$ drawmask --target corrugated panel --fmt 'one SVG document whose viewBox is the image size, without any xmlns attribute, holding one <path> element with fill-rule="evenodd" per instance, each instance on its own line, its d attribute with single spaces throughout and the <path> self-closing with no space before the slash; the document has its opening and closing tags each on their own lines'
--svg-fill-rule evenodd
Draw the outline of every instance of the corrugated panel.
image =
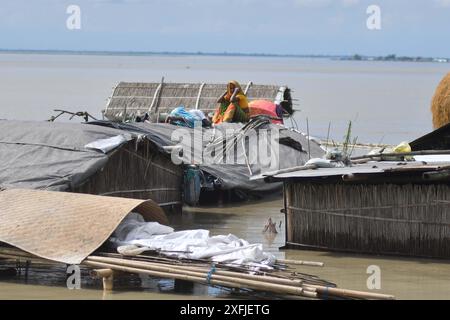
<svg viewBox="0 0 450 320">
<path fill-rule="evenodd" d="M 150 200 L 140 200 L 58 192 L 15 189 L 0 192 L 0 241 L 16 247 L 35 255 L 46 259 L 69 264 L 79 264 L 107 240 L 127 214 L 133 211 L 142 214 L 149 221 L 155 221 L 168 225 L 168 220 L 161 208 L 154 202 Z"/>
<path fill-rule="evenodd" d="M 391 162 L 387 161 L 379 162 L 374 161 L 363 164 L 360 164 L 348 167 L 334 168 L 322 168 L 296 171 L 275 175 L 272 177 L 277 179 L 298 178 L 311 178 L 335 176 L 339 176 L 353 174 L 373 174 L 387 172 L 402 172 L 425 171 L 429 171 L 438 170 L 442 168 L 447 167 L 450 163 L 435 163 L 431 165 L 425 165 L 421 162 Z"/>
</svg>

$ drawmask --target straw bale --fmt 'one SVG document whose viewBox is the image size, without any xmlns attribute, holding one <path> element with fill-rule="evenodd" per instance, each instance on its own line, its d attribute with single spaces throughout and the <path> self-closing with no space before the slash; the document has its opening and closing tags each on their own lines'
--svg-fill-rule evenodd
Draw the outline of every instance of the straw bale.
<svg viewBox="0 0 450 320">
<path fill-rule="evenodd" d="M 450 73 L 448 73 L 441 81 L 436 90 L 432 101 L 431 112 L 432 110 L 433 125 L 435 129 L 439 128 L 449 123 L 450 123 Z"/>
</svg>

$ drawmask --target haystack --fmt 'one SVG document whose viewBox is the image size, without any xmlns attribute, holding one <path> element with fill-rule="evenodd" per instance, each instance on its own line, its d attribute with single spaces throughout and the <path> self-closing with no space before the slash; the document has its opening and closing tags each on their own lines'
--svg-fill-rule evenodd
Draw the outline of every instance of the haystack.
<svg viewBox="0 0 450 320">
<path fill-rule="evenodd" d="M 434 96 L 432 102 L 431 110 L 433 119 L 433 125 L 435 129 L 439 128 L 449 123 L 450 123 L 450 73 L 448 73 L 441 81 L 437 88 Z"/>
</svg>

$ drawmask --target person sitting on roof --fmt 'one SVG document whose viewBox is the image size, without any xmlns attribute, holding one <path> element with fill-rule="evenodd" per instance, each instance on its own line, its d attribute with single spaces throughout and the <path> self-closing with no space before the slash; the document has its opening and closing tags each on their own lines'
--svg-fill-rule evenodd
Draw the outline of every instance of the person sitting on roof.
<svg viewBox="0 0 450 320">
<path fill-rule="evenodd" d="M 227 86 L 227 91 L 216 102 L 220 104 L 216 110 L 212 120 L 213 124 L 219 124 L 223 122 L 240 122 L 245 123 L 249 121 L 249 111 L 248 102 L 247 98 L 242 89 L 240 85 L 237 81 L 230 81 Z"/>
</svg>

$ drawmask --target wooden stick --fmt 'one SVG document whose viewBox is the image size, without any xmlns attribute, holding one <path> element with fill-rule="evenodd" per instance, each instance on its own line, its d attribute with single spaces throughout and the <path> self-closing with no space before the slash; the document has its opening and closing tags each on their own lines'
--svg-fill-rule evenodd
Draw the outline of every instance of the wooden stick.
<svg viewBox="0 0 450 320">
<path fill-rule="evenodd" d="M 323 267 L 325 263 L 321 262 L 306 261 L 292 260 L 288 260 L 278 259 L 275 261 L 284 264 L 299 265 L 312 266 Z"/>
<path fill-rule="evenodd" d="M 247 288 L 251 289 L 276 292 L 282 293 L 286 293 L 314 298 L 318 295 L 310 290 L 304 291 L 302 288 L 285 286 L 273 284 L 269 284 L 243 279 L 233 279 L 228 277 L 216 276 L 212 275 L 210 281 L 209 281 L 203 277 L 191 275 L 186 272 L 186 274 L 156 271 L 118 265 L 85 260 L 83 264 L 93 267 L 108 268 L 121 271 L 140 274 L 145 274 L 157 277 L 175 279 L 201 283 L 209 285 L 210 284 L 233 288 L 247 289 Z"/>
<path fill-rule="evenodd" d="M 296 167 L 281 169 L 276 171 L 266 172 L 261 175 L 265 177 L 271 176 L 288 173 L 296 171 L 301 171 L 305 170 L 316 169 L 318 168 L 317 165 L 313 164 L 309 164 L 311 165 L 294 166 Z"/>
<path fill-rule="evenodd" d="M 326 287 L 315 285 L 305 285 L 305 288 L 312 288 L 316 289 L 317 293 L 318 293 L 324 296 L 330 295 L 334 296 L 343 297 L 355 298 L 364 299 L 389 300 L 393 300 L 396 298 L 391 295 L 380 294 L 353 290 L 334 288 Z"/>
<path fill-rule="evenodd" d="M 311 156 L 310 141 L 309 123 L 309 121 L 307 117 L 306 119 L 307 129 L 307 133 L 308 141 L 307 139 L 308 145 L 308 156 L 309 160 L 311 160 Z"/>
<path fill-rule="evenodd" d="M 14 260 L 18 260 L 29 261 L 43 264 L 50 265 L 55 265 L 59 264 L 57 262 L 53 262 L 48 260 L 37 257 L 25 256 L 21 256 L 9 254 L 0 253 L 0 257 L 5 259 Z"/>
<path fill-rule="evenodd" d="M 170 269 L 184 271 L 191 271 L 199 273 L 203 273 L 203 276 L 206 276 L 206 274 L 209 270 L 208 268 L 183 266 L 167 265 L 159 263 L 157 264 L 149 262 L 143 262 L 126 260 L 124 259 L 110 258 L 91 256 L 87 259 L 90 261 L 93 261 L 109 263 L 117 263 L 119 264 L 124 263 L 128 266 L 144 267 L 162 267 L 166 270 Z M 236 277 L 249 280 L 262 281 L 268 282 L 276 284 L 292 286 L 301 286 L 303 283 L 303 281 L 295 279 L 289 279 L 279 278 L 268 276 L 255 275 L 236 272 L 219 270 L 214 271 L 214 275 L 221 275 L 229 277 Z"/>
<path fill-rule="evenodd" d="M 427 155 L 448 155 L 450 154 L 450 150 L 424 150 L 422 151 L 418 151 L 399 153 L 381 153 L 368 155 L 353 157 L 352 156 L 351 160 L 355 160 L 368 159 L 381 157 L 385 157 L 406 156 Z"/>
<path fill-rule="evenodd" d="M 357 298 L 364 299 L 396 299 L 391 295 L 382 294 L 335 288 L 311 284 L 299 280 L 294 280 L 272 277 L 274 276 L 260 276 L 228 271 L 218 270 L 210 277 L 210 282 L 206 280 L 207 270 L 203 267 L 175 266 L 157 262 L 153 263 L 139 261 L 114 258 L 108 261 L 123 260 L 124 266 L 112 263 L 105 263 L 91 260 L 100 260 L 109 258 L 93 256 L 89 258 L 82 263 L 87 266 L 111 270 L 128 272 L 135 273 L 141 273 L 163 278 L 168 277 L 168 278 L 177 279 L 234 288 L 245 288 L 289 294 L 304 296 L 305 297 L 316 298 L 318 294 L 325 296 L 329 295 L 331 296 Z M 0 248 L 0 257 L 8 259 L 20 259 L 44 262 L 51 264 L 58 264 L 58 263 L 34 256 L 26 252 L 11 248 Z M 276 260 L 281 263 L 286 262 L 303 265 L 304 261 L 286 260 Z M 105 270 L 106 273 L 100 271 L 99 275 L 108 275 L 110 271 Z M 128 263 L 137 267 L 127 267 Z M 314 266 L 322 263 L 313 262 Z M 146 267 L 153 270 L 142 269 Z M 269 284 L 268 281 L 276 281 Z"/>
<path fill-rule="evenodd" d="M 88 258 L 88 261 L 92 261 L 109 263 L 127 267 L 138 268 L 148 270 L 152 270 L 162 272 L 166 272 L 182 274 L 205 278 L 209 276 L 207 272 L 199 272 L 187 270 L 184 270 L 166 266 L 160 266 L 143 262 L 128 261 L 121 259 L 109 259 L 107 258 L 99 259 L 95 257 L 93 258 Z M 228 276 L 218 275 L 215 272 L 211 274 L 211 279 L 216 279 L 226 281 L 238 282 L 243 284 L 250 285 L 258 285 L 262 283 L 265 283 L 264 285 L 269 287 L 275 290 L 282 287 L 288 287 L 296 289 L 300 289 L 301 288 L 291 286 L 293 284 L 287 285 L 276 284 L 270 283 L 266 283 L 265 278 L 267 277 L 259 276 L 255 276 L 257 281 L 253 280 L 240 278 L 233 278 Z M 297 294 L 295 290 L 291 294 Z"/>
</svg>

